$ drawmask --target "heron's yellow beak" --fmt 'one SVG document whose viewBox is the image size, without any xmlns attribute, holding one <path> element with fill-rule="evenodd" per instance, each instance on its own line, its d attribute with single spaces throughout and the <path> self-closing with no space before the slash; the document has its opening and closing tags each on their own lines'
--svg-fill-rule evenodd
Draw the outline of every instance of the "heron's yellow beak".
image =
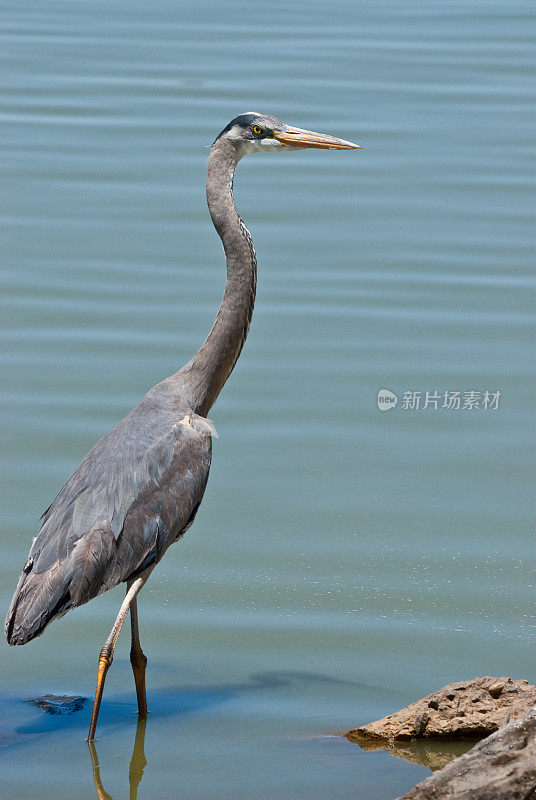
<svg viewBox="0 0 536 800">
<path fill-rule="evenodd" d="M 343 150 L 350 149 L 362 149 L 359 145 L 328 135 L 301 129 L 296 127 L 286 126 L 281 130 L 274 130 L 272 133 L 273 137 L 283 145 L 287 147 L 329 149 Z"/>
</svg>

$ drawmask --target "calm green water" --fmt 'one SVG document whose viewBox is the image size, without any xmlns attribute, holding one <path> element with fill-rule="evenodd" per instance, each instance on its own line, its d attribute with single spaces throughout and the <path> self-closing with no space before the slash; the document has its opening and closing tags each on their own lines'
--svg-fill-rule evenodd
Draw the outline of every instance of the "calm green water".
<svg viewBox="0 0 536 800">
<path fill-rule="evenodd" d="M 203 194 L 208 145 L 231 117 L 250 108 L 361 143 L 363 152 L 302 152 L 250 157 L 240 164 L 235 183 L 238 205 L 255 238 L 260 268 L 258 301 L 248 346 L 211 415 L 219 432 L 206 499 L 191 532 L 167 554 L 140 598 L 142 639 L 148 657 L 149 715 L 140 799 L 284 798 L 390 800 L 430 773 L 380 752 L 364 753 L 338 735 L 454 680 L 484 674 L 536 678 L 534 660 L 532 307 L 533 157 L 533 3 L 467 0 L 249 4 L 50 0 L 3 4 L 1 51 L 7 63 L 2 89 L 4 160 L 4 408 L 3 511 L 0 598 L 4 614 L 42 511 L 91 445 L 153 385 L 190 358 L 212 323 L 225 281 L 221 247 L 208 218 Z M 49 717 L 24 701 L 45 693 L 92 695 L 98 652 L 122 599 L 120 587 L 53 624 L 42 638 L 21 649 L 0 645 L 2 798 L 96 798 L 86 734 L 90 708 L 67 717 Z M 108 677 L 97 742 L 103 787 L 116 800 L 128 796 L 129 763 L 137 727 L 126 631 Z M 501 392 L 498 409 L 423 409 L 427 393 L 476 392 Z M 380 413 L 375 398 L 382 387 L 398 394 L 397 408 Z M 420 409 L 403 408 L 405 391 L 422 392 Z"/>
</svg>

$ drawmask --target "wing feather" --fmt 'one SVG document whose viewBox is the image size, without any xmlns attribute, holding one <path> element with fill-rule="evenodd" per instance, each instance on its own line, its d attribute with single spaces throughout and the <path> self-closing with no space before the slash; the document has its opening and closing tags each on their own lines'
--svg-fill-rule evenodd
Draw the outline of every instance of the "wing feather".
<svg viewBox="0 0 536 800">
<path fill-rule="evenodd" d="M 40 634 L 50 621 L 70 608 L 82 604 L 159 560 L 171 543 L 179 538 L 191 523 L 203 496 L 210 468 L 212 424 L 190 411 L 177 423 L 177 411 L 161 413 L 156 425 L 153 415 L 148 414 L 142 403 L 94 446 L 44 514 L 41 530 L 33 544 L 6 620 L 6 633 L 11 644 L 22 644 Z"/>
</svg>

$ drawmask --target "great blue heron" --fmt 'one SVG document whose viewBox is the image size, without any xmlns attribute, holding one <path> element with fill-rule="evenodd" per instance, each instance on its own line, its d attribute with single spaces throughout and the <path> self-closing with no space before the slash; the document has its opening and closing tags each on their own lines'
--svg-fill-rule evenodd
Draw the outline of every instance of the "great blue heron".
<svg viewBox="0 0 536 800">
<path fill-rule="evenodd" d="M 10 645 L 22 645 L 41 634 L 50 621 L 124 581 L 128 590 L 114 625 L 99 655 L 97 684 L 88 740 L 93 740 L 106 675 L 122 625 L 130 609 L 132 643 L 130 657 L 135 681 L 139 714 L 146 715 L 145 669 L 147 661 L 139 641 L 136 596 L 169 546 L 180 538 L 192 524 L 204 494 L 210 466 L 212 424 L 206 417 L 238 359 L 248 333 L 256 291 L 256 257 L 251 235 L 237 212 L 233 197 L 233 176 L 239 160 L 247 153 L 287 148 L 360 149 L 358 145 L 334 137 L 288 126 L 272 116 L 249 112 L 233 119 L 215 139 L 209 157 L 206 192 L 210 216 L 223 244 L 227 265 L 227 279 L 223 298 L 212 329 L 200 349 L 183 368 L 149 390 L 138 405 L 92 448 L 45 512 L 39 534 L 32 544 L 7 616 L 5 630 Z"/>
</svg>

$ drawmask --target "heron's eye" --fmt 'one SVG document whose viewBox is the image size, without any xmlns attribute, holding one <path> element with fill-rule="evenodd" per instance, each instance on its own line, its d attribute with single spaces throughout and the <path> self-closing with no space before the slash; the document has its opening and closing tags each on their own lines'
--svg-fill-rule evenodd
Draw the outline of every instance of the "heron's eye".
<svg viewBox="0 0 536 800">
<path fill-rule="evenodd" d="M 254 134 L 258 136 L 262 134 L 263 132 L 263 128 L 258 125 L 254 125 L 252 128 Z"/>
</svg>

